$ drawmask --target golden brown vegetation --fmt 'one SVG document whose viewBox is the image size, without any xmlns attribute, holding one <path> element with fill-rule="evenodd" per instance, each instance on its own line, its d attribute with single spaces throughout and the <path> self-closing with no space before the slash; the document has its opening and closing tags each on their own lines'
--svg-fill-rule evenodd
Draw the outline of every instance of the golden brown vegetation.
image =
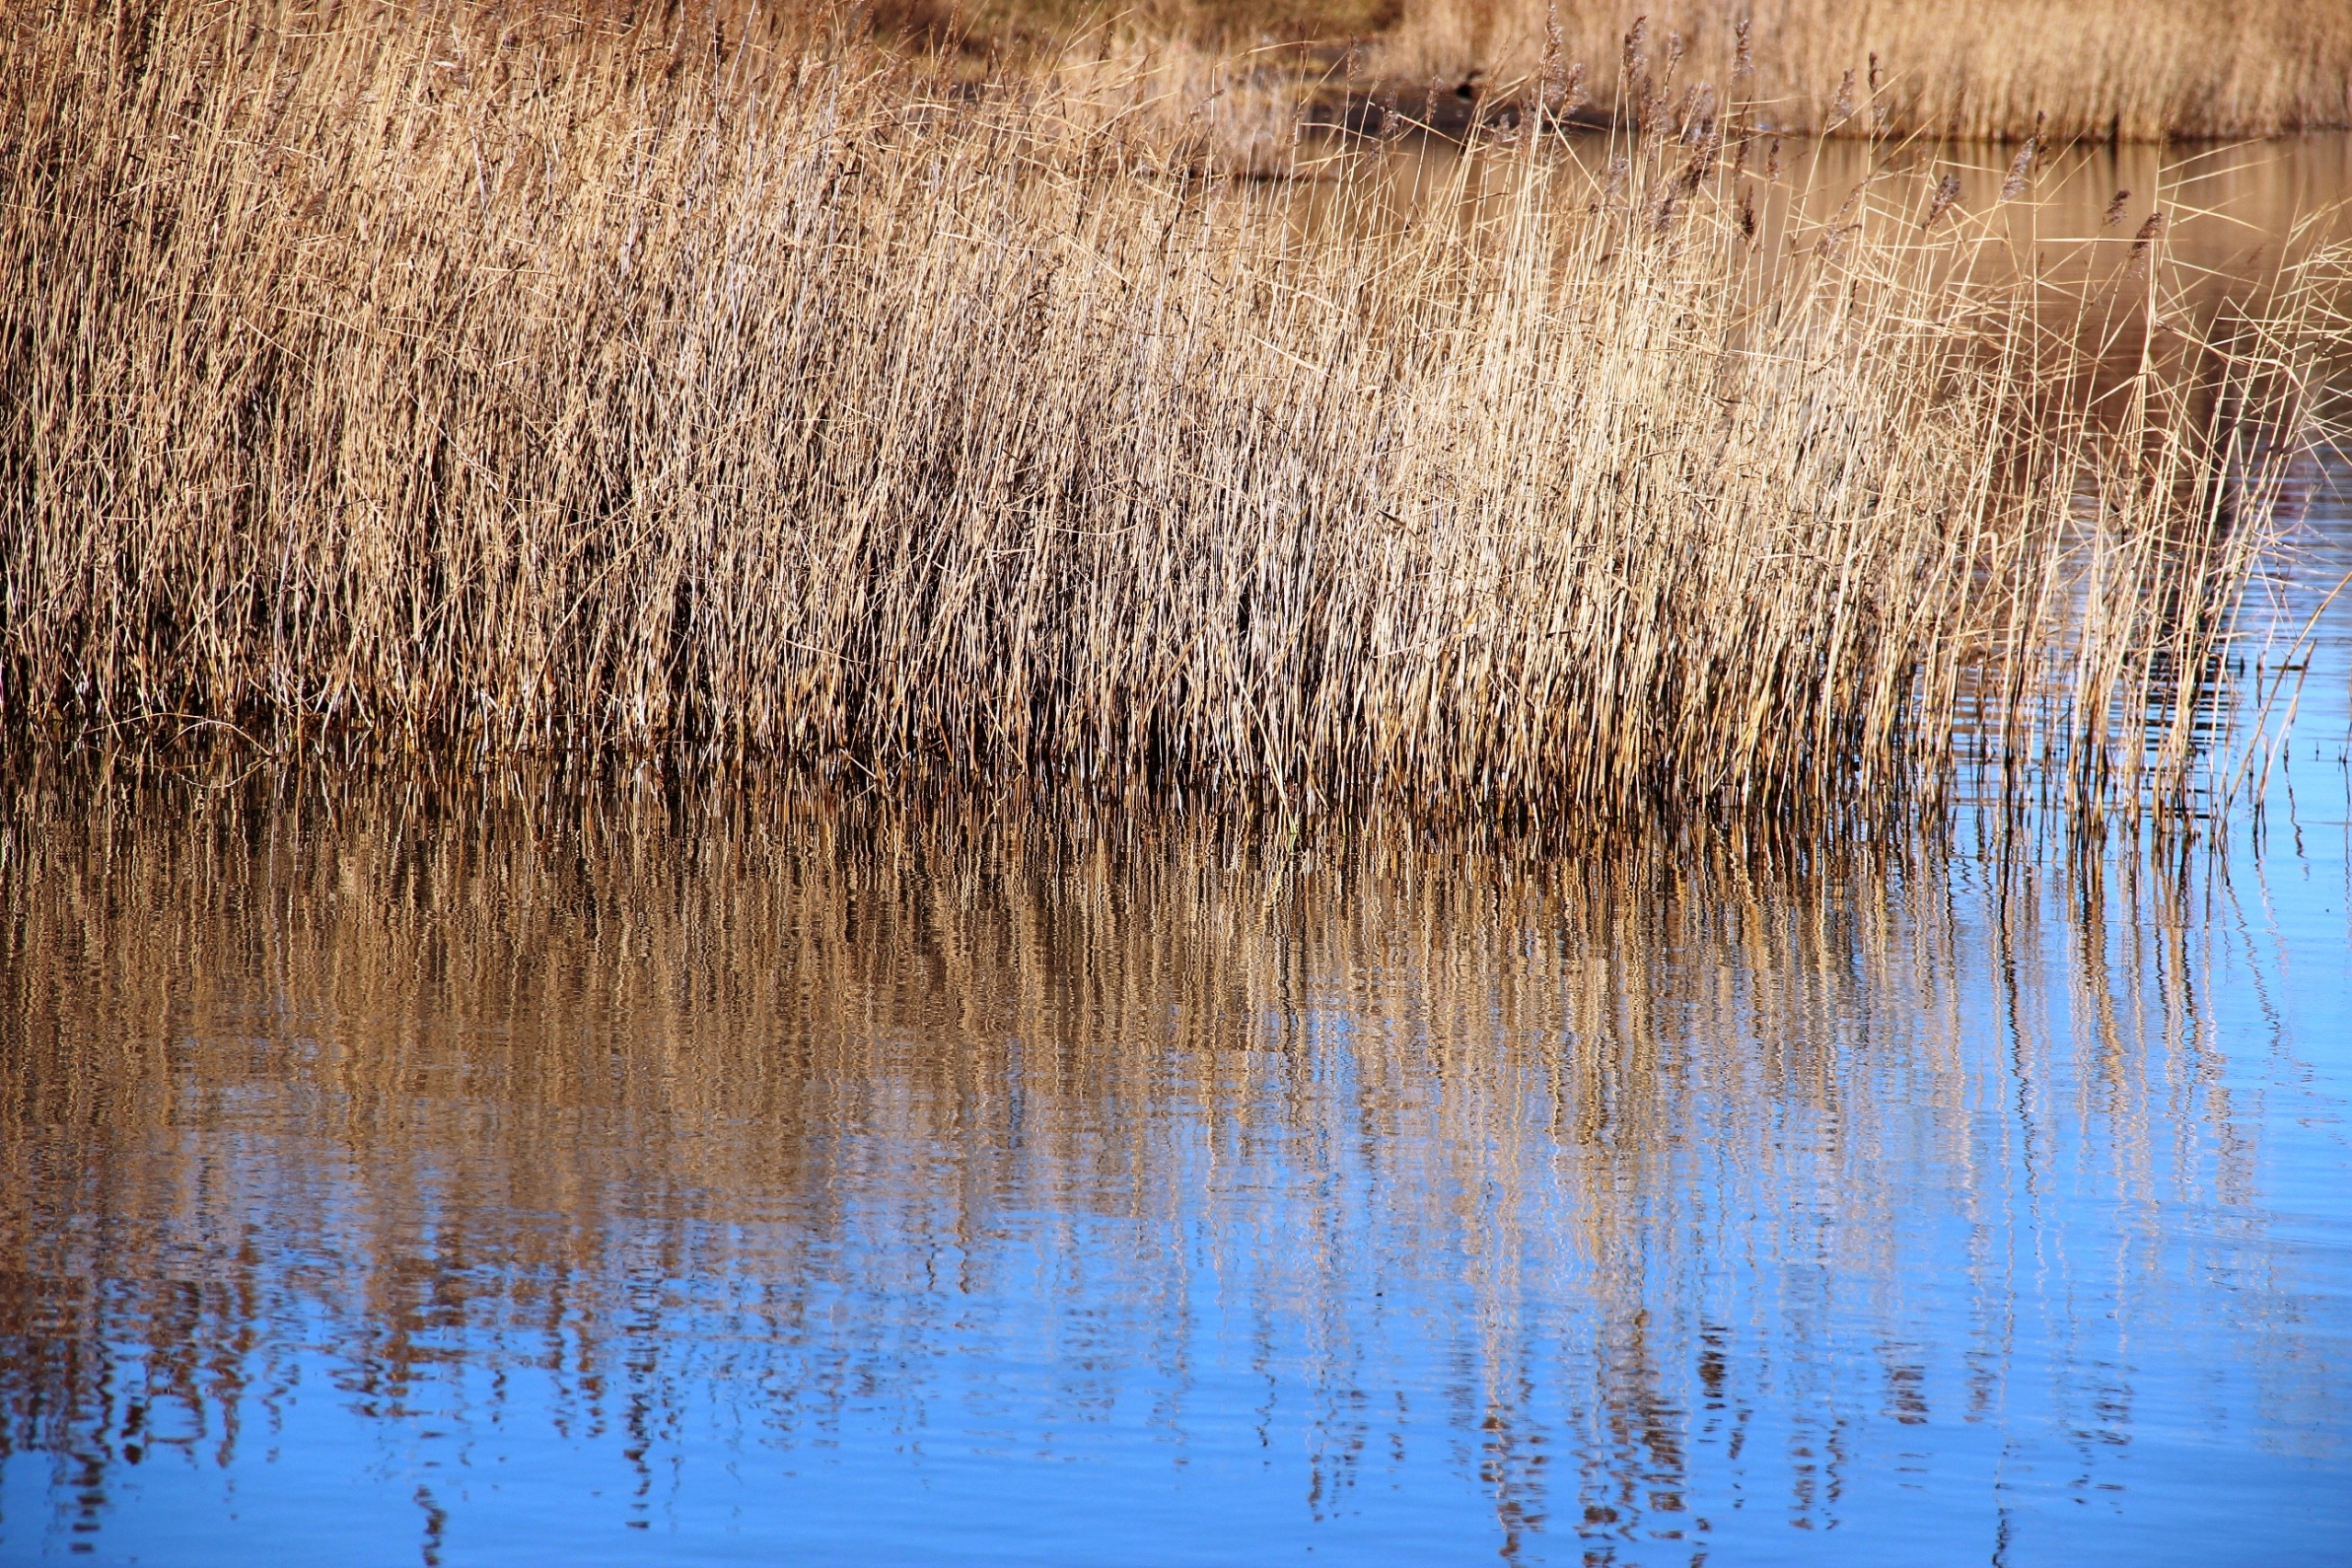
<svg viewBox="0 0 2352 1568">
<path fill-rule="evenodd" d="M 2301 420 L 2301 375 L 2339 327 L 2308 286 L 2279 287 L 2221 343 L 2170 319 L 2160 230 L 2099 264 L 2084 311 L 2129 351 L 2116 378 L 2087 375 L 2082 322 L 2045 334 L 2047 305 L 1927 161 L 1859 185 L 1828 221 L 1759 246 L 1752 221 L 1765 146 L 1704 100 L 1662 113 L 1594 173 L 1524 131 L 1453 166 L 1449 189 L 1397 219 L 1381 150 L 1332 152 L 1312 225 L 1285 192 L 1218 179 L 1234 128 L 1149 64 L 1107 56 L 981 92 L 815 36 L 359 7 L 18 11 L 1 70 L 0 722 L 110 737 L 232 728 L 275 748 L 661 750 L 711 758 L 791 755 L 873 776 L 924 771 L 1201 786 L 1284 804 L 1392 800 L 1439 814 L 1516 805 L 1548 814 L 1737 800 L 1814 805 L 1946 774 L 1959 710 L 1983 709 L 2006 761 L 2063 762 L 2077 792 L 2183 787 L 2199 702 Z"/>
</svg>

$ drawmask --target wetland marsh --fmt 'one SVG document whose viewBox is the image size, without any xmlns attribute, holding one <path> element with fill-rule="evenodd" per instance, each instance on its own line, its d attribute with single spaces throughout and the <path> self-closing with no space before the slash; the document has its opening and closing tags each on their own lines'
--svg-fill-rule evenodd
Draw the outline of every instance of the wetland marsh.
<svg viewBox="0 0 2352 1568">
<path fill-rule="evenodd" d="M 131 1563 L 1828 1563 L 2328 1562 L 2352 1531 L 2352 477 L 2343 458 L 2352 144 L 2340 130 L 2206 146 L 2134 134 L 2324 121 L 2341 19 L 2296 6 L 2227 36 L 2184 8 L 2138 78 L 2113 67 L 2132 5 L 2035 7 L 2038 31 L 1880 84 L 1818 143 L 1844 14 L 1790 4 L 1754 39 L 1772 103 L 1735 101 L 1734 34 L 1667 16 L 1595 74 L 1612 129 L 1545 117 L 1569 62 L 1526 8 L 1404 8 L 1370 61 L 1519 66 L 1527 108 L 1444 137 L 1301 125 L 1254 70 L 1110 32 L 1023 75 L 880 49 L 880 20 L 239 4 L 12 14 L 0 93 L 0 1558 Z M 2081 67 L 2053 129 L 2021 107 L 2057 58 Z M 1933 140 L 1961 103 L 2009 142 Z"/>
</svg>

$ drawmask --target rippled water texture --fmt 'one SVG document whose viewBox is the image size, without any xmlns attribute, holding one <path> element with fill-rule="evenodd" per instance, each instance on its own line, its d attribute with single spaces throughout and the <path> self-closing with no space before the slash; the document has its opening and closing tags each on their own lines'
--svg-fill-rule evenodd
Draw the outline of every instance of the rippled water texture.
<svg viewBox="0 0 2352 1568">
<path fill-rule="evenodd" d="M 2352 964 L 2340 821 L 2318 847 L 2021 857 L 1891 846 L 1814 854 L 1706 840 L 1486 850 L 1369 831 L 1299 841 L 1186 823 L 861 811 L 611 790 L 494 802 L 275 781 L 211 794 L 70 791 L 18 802 L 7 853 L 3 1544 L 11 1557 L 88 1547 L 108 1560 L 633 1560 L 700 1554 L 799 1561 L 2324 1561 L 2350 1531 Z"/>
<path fill-rule="evenodd" d="M 978 799 L 913 805 L 529 777 L 444 786 L 266 773 L 102 779 L 30 766 L 0 790 L 0 1561 L 82 1554 L 108 1562 L 1471 1563 L 2294 1563 L 2341 1561 L 2352 1534 L 2352 863 L 2345 764 L 2352 595 L 2322 619 L 2264 802 L 2181 838 L 1979 829 L 1802 845 L 1717 833 L 1482 844 L 1379 822 L 1289 828 Z M 2292 630 L 2352 563 L 2342 474 L 2296 479 L 2293 544 L 2263 602 Z"/>
</svg>

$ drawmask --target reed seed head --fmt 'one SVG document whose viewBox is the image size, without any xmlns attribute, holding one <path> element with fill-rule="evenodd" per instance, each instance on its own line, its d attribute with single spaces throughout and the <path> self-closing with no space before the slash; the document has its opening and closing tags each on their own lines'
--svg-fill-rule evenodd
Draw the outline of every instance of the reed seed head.
<svg viewBox="0 0 2352 1568">
<path fill-rule="evenodd" d="M 2006 202 L 2018 199 L 2027 189 L 2031 169 L 2035 163 L 2038 149 L 2038 137 L 2030 137 L 2021 147 L 2013 159 L 1999 193 L 1999 201 Z"/>
<path fill-rule="evenodd" d="M 2125 276 L 2135 281 L 2146 278 L 2150 272 L 2153 250 L 2166 226 L 2166 216 L 2161 208 L 2151 212 L 2137 231 Z"/>
<path fill-rule="evenodd" d="M 1938 181 L 1932 193 L 1929 207 L 1921 226 L 1923 232 L 1930 228 L 1958 203 L 1961 188 L 1961 180 L 1957 172 L 1947 172 Z"/>
</svg>

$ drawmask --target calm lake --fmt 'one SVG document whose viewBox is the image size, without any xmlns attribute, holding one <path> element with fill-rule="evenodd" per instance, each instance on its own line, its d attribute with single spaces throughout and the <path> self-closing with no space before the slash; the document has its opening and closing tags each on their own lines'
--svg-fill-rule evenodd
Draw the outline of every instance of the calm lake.
<svg viewBox="0 0 2352 1568">
<path fill-rule="evenodd" d="M 972 797 L 910 803 L 537 773 L 433 780 L 214 769 L 111 775 L 21 757 L 0 797 L 0 1561 L 379 1563 L 2319 1563 L 2345 1560 L 2352 1508 L 2352 593 L 2318 615 L 2312 649 L 2247 644 L 2298 700 L 2260 805 L 2168 830 L 1994 826 L 1963 803 L 1941 829 L 1793 842 L 1732 829 L 1544 841 Z M 2287 218 L 2352 192 L 2352 140 L 2328 138 L 2170 157 L 2178 253 L 2224 278 L 2257 275 Z M 2352 469 L 2309 463 L 2290 488 L 2291 542 L 2256 610 L 2294 633 L 2352 565 Z M 2036 223 L 2091 234 L 2115 187 L 2161 185 L 2153 149 L 2068 162 Z"/>
</svg>

